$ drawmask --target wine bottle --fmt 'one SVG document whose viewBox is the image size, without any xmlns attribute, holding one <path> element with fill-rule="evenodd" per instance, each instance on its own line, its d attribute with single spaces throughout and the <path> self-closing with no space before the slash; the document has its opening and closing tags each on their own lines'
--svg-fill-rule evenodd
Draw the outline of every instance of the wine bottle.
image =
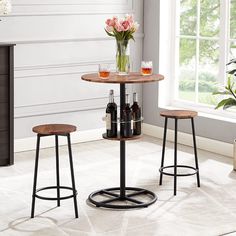
<svg viewBox="0 0 236 236">
<path fill-rule="evenodd" d="M 133 105 L 131 107 L 132 111 L 133 123 L 133 135 L 141 135 L 141 122 L 142 124 L 141 119 L 142 115 L 141 114 L 141 109 L 139 105 L 138 104 L 138 100 L 137 93 L 133 93 Z"/>
<path fill-rule="evenodd" d="M 127 137 L 132 137 L 132 112 L 130 107 L 129 98 L 129 94 L 126 94 L 126 97 L 125 106 L 122 112 L 121 119 L 121 129 L 123 132 L 122 131 L 122 136 Z"/>
<path fill-rule="evenodd" d="M 107 137 L 116 137 L 117 135 L 117 106 L 115 102 L 114 101 L 114 91 L 112 90 L 110 90 L 109 97 L 109 103 L 107 104 L 106 113 L 106 129 Z"/>
</svg>

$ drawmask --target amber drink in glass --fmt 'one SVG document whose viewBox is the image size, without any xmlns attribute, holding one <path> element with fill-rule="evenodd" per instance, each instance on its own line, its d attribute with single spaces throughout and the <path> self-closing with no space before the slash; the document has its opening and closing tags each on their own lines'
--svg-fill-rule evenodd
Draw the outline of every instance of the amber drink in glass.
<svg viewBox="0 0 236 236">
<path fill-rule="evenodd" d="M 144 75 L 151 75 L 153 70 L 153 66 L 152 61 L 142 61 L 141 66 L 141 74 Z"/>
<path fill-rule="evenodd" d="M 99 64 L 99 71 L 98 73 L 100 78 L 104 79 L 108 79 L 108 78 L 110 74 L 110 65 L 106 64 Z"/>
</svg>

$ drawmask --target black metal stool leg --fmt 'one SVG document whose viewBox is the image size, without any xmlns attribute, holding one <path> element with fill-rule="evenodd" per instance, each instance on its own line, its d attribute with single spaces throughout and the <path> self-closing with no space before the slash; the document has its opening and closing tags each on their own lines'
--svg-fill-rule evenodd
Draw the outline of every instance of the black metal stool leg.
<svg viewBox="0 0 236 236">
<path fill-rule="evenodd" d="M 39 152 L 40 146 L 40 136 L 38 133 L 37 138 L 36 153 L 35 165 L 34 174 L 33 189 L 32 199 L 31 214 L 31 218 L 34 218 L 35 204 L 35 198 L 37 181 L 38 167 Z"/>
<path fill-rule="evenodd" d="M 75 218 L 78 218 L 78 212 L 77 201 L 76 196 L 77 194 L 75 185 L 74 172 L 73 163 L 72 154 L 71 145 L 70 134 L 67 135 L 68 144 L 69 158 L 70 162 L 71 176 L 72 183 L 73 195 L 75 212 Z"/>
<path fill-rule="evenodd" d="M 195 162 L 197 173 L 196 172 L 197 178 L 197 186 L 200 187 L 200 183 L 199 168 L 198 164 L 197 149 L 196 142 L 195 131 L 194 124 L 194 120 L 195 119 L 191 118 L 192 129 L 193 141 L 194 148 Z"/>
<path fill-rule="evenodd" d="M 59 165 L 59 148 L 58 139 L 58 135 L 55 135 L 55 144 L 56 148 L 55 146 L 56 156 L 56 175 L 57 191 L 57 205 L 59 208 L 60 204 L 60 180 Z"/>
<path fill-rule="evenodd" d="M 176 195 L 177 183 L 177 132 L 178 126 L 177 128 L 178 123 L 178 119 L 176 117 L 175 119 L 175 136 L 174 151 L 174 195 Z"/>
<path fill-rule="evenodd" d="M 165 151 L 166 140 L 167 128 L 168 119 L 169 118 L 165 117 L 164 133 L 163 141 L 162 152 L 161 169 L 164 165 L 164 161 Z M 159 185 L 162 185 L 162 182 L 163 174 L 164 173 L 160 172 L 160 176 Z"/>
</svg>

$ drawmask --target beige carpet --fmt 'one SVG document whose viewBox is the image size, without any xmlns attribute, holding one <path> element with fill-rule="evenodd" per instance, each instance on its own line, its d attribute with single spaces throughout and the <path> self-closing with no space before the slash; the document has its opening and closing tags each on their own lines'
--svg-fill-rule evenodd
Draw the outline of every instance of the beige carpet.
<svg viewBox="0 0 236 236">
<path fill-rule="evenodd" d="M 36 199 L 36 216 L 33 220 L 29 218 L 30 212 L 33 174 L 34 160 L 34 152 L 17 153 L 15 166 L 0 168 L 0 235 L 8 236 L 15 235 L 47 235 L 54 236 L 95 235 L 116 236 L 129 235 L 134 236 L 191 235 L 211 236 L 221 235 L 236 231 L 236 172 L 232 171 L 231 159 L 207 152 L 199 151 L 201 188 L 196 188 L 196 176 L 178 178 L 178 195 L 173 198 L 173 178 L 164 175 L 163 187 L 158 186 L 161 151 L 161 141 L 146 137 L 141 140 L 127 143 L 127 186 L 143 187 L 155 192 L 158 196 L 158 201 L 146 209 L 124 211 L 100 209 L 89 206 L 86 202 L 87 196 L 93 191 L 106 187 L 114 187 L 119 185 L 119 143 L 102 140 L 97 142 L 85 143 L 73 146 L 76 181 L 78 191 L 79 219 L 74 219 L 73 199 L 63 201 L 60 208 L 56 208 L 56 203 Z M 56 182 L 54 170 L 55 164 L 54 149 L 44 149 L 41 153 L 38 186 L 52 185 Z M 65 185 L 70 184 L 69 166 L 66 147 L 62 147 L 60 154 L 61 176 L 61 182 Z M 180 145 L 179 158 L 179 163 L 189 164 L 193 163 L 192 149 Z M 173 155 L 172 144 L 168 144 L 166 155 L 166 164 L 173 163 Z"/>
</svg>

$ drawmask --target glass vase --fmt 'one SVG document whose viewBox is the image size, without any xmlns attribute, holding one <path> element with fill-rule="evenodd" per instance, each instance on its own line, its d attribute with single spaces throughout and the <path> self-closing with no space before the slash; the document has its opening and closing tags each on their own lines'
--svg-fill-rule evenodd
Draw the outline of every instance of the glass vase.
<svg viewBox="0 0 236 236">
<path fill-rule="evenodd" d="M 116 69 L 118 74 L 121 75 L 128 75 L 128 74 L 130 70 L 130 58 L 129 45 L 129 41 L 127 40 L 117 40 L 117 44 L 116 59 Z"/>
</svg>

